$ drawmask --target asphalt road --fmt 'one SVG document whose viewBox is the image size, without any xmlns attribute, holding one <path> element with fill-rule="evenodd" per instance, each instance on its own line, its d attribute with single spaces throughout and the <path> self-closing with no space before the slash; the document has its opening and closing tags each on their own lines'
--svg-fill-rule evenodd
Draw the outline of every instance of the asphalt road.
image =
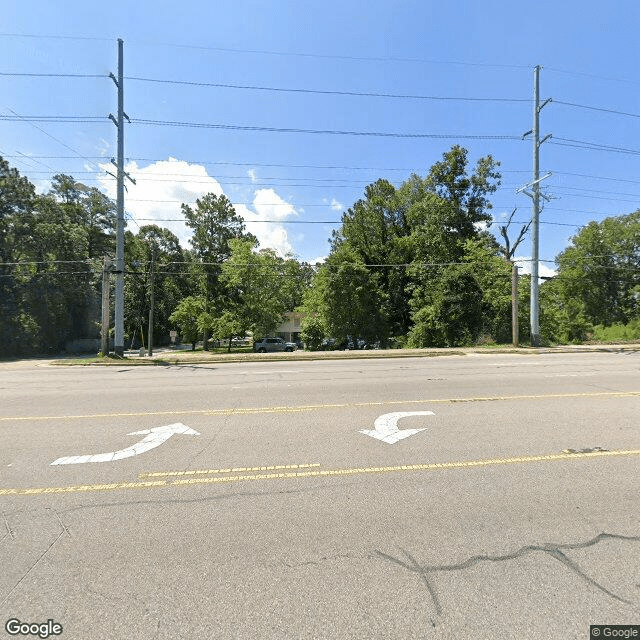
<svg viewBox="0 0 640 640">
<path fill-rule="evenodd" d="M 599 353 L 456 356 L 408 359 L 243 363 L 156 367 L 53 367 L 43 363 L 5 363 L 0 368 L 0 637 L 10 637 L 5 621 L 62 624 L 62 639 L 261 639 L 589 638 L 590 624 L 640 624 L 640 353 Z"/>
</svg>

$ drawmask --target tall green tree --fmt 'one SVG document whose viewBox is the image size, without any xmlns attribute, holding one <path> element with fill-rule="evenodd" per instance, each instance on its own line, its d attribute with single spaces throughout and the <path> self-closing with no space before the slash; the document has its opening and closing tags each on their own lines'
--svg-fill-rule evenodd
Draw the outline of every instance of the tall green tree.
<svg viewBox="0 0 640 640">
<path fill-rule="evenodd" d="M 215 326 L 220 338 L 231 338 L 244 335 L 245 331 L 252 330 L 255 336 L 267 336 L 273 333 L 282 320 L 290 302 L 291 293 L 285 275 L 287 263 L 271 249 L 256 250 L 258 242 L 248 239 L 233 239 L 228 242 L 232 253 L 222 266 L 221 278 L 228 291 L 228 305 L 218 317 Z"/>
<path fill-rule="evenodd" d="M 22 350 L 29 352 L 37 348 L 39 325 L 22 303 L 24 287 L 29 278 L 28 271 L 23 275 L 13 263 L 30 257 L 23 247 L 29 235 L 35 191 L 34 186 L 4 159 L 0 156 L 0 357 L 16 355 Z"/>
<path fill-rule="evenodd" d="M 608 326 L 614 323 L 626 323 L 638 316 L 638 307 L 635 293 L 640 269 L 640 209 L 631 214 L 607 218 L 599 222 L 591 222 L 571 238 L 571 244 L 555 258 L 558 266 L 557 283 L 552 286 L 558 290 L 558 295 L 566 301 L 571 299 L 580 301 L 586 320 L 592 324 L 601 324 Z"/>
<path fill-rule="evenodd" d="M 246 232 L 243 218 L 237 214 L 232 204 L 226 196 L 210 193 L 196 200 L 195 209 L 186 204 L 181 205 L 186 224 L 194 231 L 190 241 L 194 253 L 200 264 L 194 271 L 194 284 L 205 299 L 208 312 L 215 314 L 221 311 L 226 304 L 227 292 L 221 282 L 222 263 L 231 255 L 229 240 L 243 238 L 253 241 L 258 241 L 252 234 Z M 205 350 L 208 348 L 208 335 L 204 335 Z"/>
<path fill-rule="evenodd" d="M 345 244 L 333 251 L 319 271 L 314 282 L 316 293 L 307 295 L 305 309 L 309 315 L 317 315 L 329 335 L 340 341 L 346 341 L 348 337 L 361 338 L 371 342 L 379 341 L 384 342 L 388 335 L 388 328 L 384 310 L 386 301 L 376 273 L 367 268 L 362 259 L 355 251 Z"/>
<path fill-rule="evenodd" d="M 381 179 L 365 188 L 364 198 L 359 200 L 342 215 L 342 227 L 333 233 L 331 243 L 332 253 L 343 251 L 352 253 L 371 274 L 370 284 L 374 283 L 378 288 L 374 295 L 382 301 L 383 307 L 381 311 L 385 319 L 386 333 L 400 334 L 406 331 L 409 321 L 409 309 L 404 291 L 408 281 L 405 267 L 387 265 L 403 265 L 411 259 L 411 253 L 406 240 L 411 230 L 406 219 L 407 201 L 399 195 L 395 187 L 387 180 Z M 385 334 L 382 339 L 387 340 Z"/>
</svg>

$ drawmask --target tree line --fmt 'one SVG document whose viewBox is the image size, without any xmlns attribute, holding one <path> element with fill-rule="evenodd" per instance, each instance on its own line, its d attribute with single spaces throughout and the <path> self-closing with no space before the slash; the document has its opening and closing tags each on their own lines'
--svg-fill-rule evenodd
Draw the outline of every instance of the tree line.
<svg viewBox="0 0 640 640">
<path fill-rule="evenodd" d="M 302 338 L 310 348 L 317 348 L 325 337 L 343 341 L 350 337 L 394 347 L 460 346 L 484 341 L 511 342 L 511 253 L 487 229 L 492 220 L 490 198 L 500 184 L 499 163 L 487 155 L 470 167 L 467 150 L 455 144 L 423 177 L 414 174 L 398 187 L 383 178 L 367 186 L 362 197 L 344 212 L 340 227 L 331 235 L 329 256 L 321 266 L 308 265 L 292 256 L 280 257 L 272 249 L 262 249 L 225 195 L 206 194 L 193 205 L 182 204 L 182 213 L 193 235 L 184 249 L 173 232 L 152 224 L 125 233 L 125 332 L 128 346 L 146 342 L 152 280 L 155 292 L 153 329 L 157 344 L 168 341 L 169 330 L 177 328 L 183 341 L 192 343 L 234 337 L 250 332 L 262 336 L 273 334 L 286 311 L 304 311 Z M 71 339 L 99 336 L 102 259 L 115 253 L 115 203 L 98 190 L 63 174 L 54 176 L 49 193 L 37 194 L 34 185 L 0 156 L 0 356 L 10 356 L 60 352 Z M 557 275 L 540 286 L 540 330 L 544 342 L 582 342 L 601 327 L 625 326 L 638 320 L 640 249 L 640 210 L 625 216 L 611 217 L 582 227 L 556 259 Z M 529 339 L 529 276 L 524 276 L 519 283 L 520 341 Z"/>
</svg>

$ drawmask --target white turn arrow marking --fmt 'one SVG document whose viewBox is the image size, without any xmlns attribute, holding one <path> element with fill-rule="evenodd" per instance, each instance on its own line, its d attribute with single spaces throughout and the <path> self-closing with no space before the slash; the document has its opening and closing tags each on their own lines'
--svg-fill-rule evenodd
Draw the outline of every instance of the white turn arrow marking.
<svg viewBox="0 0 640 640">
<path fill-rule="evenodd" d="M 131 446 L 121 450 L 113 452 L 91 455 L 69 456 L 60 458 L 51 463 L 51 465 L 74 464 L 93 462 L 108 462 L 134 456 L 147 451 L 160 445 L 167 440 L 174 434 L 193 435 L 200 435 L 198 432 L 180 423 L 173 424 L 130 433 L 127 435 L 141 435 L 146 434 L 146 437 L 139 442 Z"/>
<path fill-rule="evenodd" d="M 420 415 L 436 415 L 430 411 L 419 411 L 417 412 L 397 412 L 385 414 L 377 418 L 374 423 L 375 430 L 360 430 L 359 432 L 370 436 L 393 445 L 400 440 L 425 430 L 425 428 L 399 430 L 397 424 L 398 420 L 404 417 Z"/>
</svg>

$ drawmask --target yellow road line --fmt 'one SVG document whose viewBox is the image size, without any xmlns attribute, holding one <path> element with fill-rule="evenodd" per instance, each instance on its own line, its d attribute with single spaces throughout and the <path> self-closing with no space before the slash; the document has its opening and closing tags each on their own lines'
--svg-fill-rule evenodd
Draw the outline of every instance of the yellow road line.
<svg viewBox="0 0 640 640">
<path fill-rule="evenodd" d="M 90 492 L 109 491 L 123 489 L 133 489 L 156 488 L 169 485 L 166 480 L 157 480 L 159 481 L 136 482 L 129 482 L 102 484 L 75 485 L 56 487 L 20 488 L 0 488 L 0 495 L 36 495 L 49 494 Z"/>
<path fill-rule="evenodd" d="M 354 408 L 383 406 L 421 404 L 444 404 L 501 401 L 585 398 L 603 398 L 636 397 L 640 396 L 640 391 L 614 391 L 612 392 L 600 392 L 516 395 L 506 396 L 478 396 L 454 398 L 444 398 L 404 400 L 393 400 L 310 405 L 245 408 L 195 409 L 160 411 L 119 412 L 71 415 L 45 416 L 12 416 L 0 417 L 0 422 L 26 421 L 68 420 L 126 417 L 194 415 L 225 416 L 276 413 L 291 413 L 329 409 Z"/>
<path fill-rule="evenodd" d="M 205 469 L 159 472 L 148 472 L 139 474 L 139 478 L 146 478 L 168 476 L 201 475 L 206 474 L 221 474 L 245 472 L 266 471 L 312 468 L 322 466 L 318 463 L 309 463 L 305 464 L 277 465 L 249 467 L 242 467 L 222 469 Z"/>
<path fill-rule="evenodd" d="M 466 461 L 375 467 L 369 467 L 334 469 L 313 471 L 235 476 L 192 478 L 172 481 L 171 486 L 198 484 L 223 483 L 251 480 L 338 476 L 379 473 L 387 473 L 407 471 L 429 471 L 462 468 L 481 467 L 499 465 L 587 458 L 622 456 L 640 456 L 640 449 L 634 450 L 601 451 L 585 453 L 552 454 L 533 456 L 527 456 Z"/>
<path fill-rule="evenodd" d="M 262 480 L 347 476 L 353 475 L 415 471 L 434 471 L 452 469 L 482 467 L 539 462 L 549 462 L 578 459 L 640 456 L 640 449 L 628 450 L 599 451 L 583 453 L 567 453 L 512 457 L 465 461 L 371 467 L 362 467 L 306 471 L 267 473 L 248 475 L 235 475 L 179 479 L 174 481 L 164 480 L 102 484 L 31 488 L 0 488 L 0 495 L 32 495 L 112 491 L 124 489 L 145 489 L 203 484 L 212 484 Z"/>
</svg>

